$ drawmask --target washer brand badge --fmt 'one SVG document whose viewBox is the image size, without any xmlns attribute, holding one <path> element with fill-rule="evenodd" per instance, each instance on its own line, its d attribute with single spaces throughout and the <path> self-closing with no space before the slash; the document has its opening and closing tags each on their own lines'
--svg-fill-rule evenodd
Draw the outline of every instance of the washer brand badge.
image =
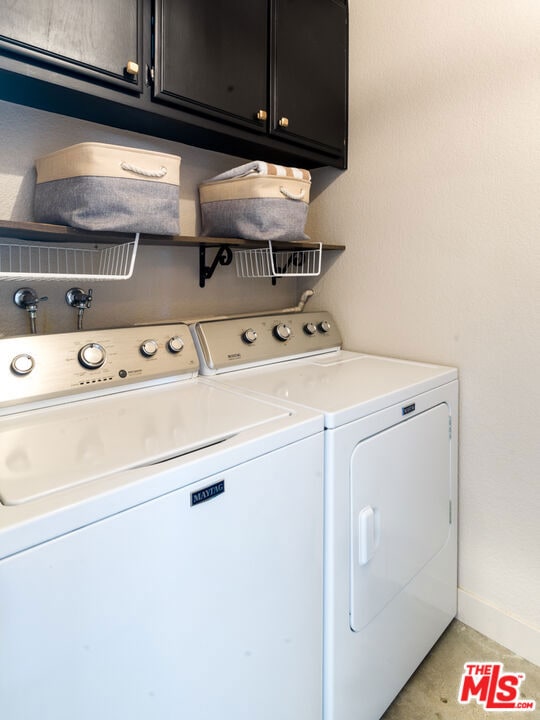
<svg viewBox="0 0 540 720">
<path fill-rule="evenodd" d="M 462 676 L 458 699 L 459 703 L 465 705 L 476 699 L 477 704 L 482 705 L 485 711 L 534 711 L 536 706 L 535 700 L 520 699 L 519 688 L 525 677 L 525 673 L 514 673 L 504 672 L 503 664 L 497 662 L 489 663 L 469 662 L 464 665 L 465 671 Z"/>
<path fill-rule="evenodd" d="M 402 407 L 402 415 L 404 416 L 409 414 L 415 411 L 415 403 L 410 404 L 410 405 Z"/>
<path fill-rule="evenodd" d="M 211 499 L 221 494 L 225 491 L 225 484 L 223 479 L 221 481 L 195 492 L 191 492 L 191 506 L 194 506 Z"/>
<path fill-rule="evenodd" d="M 241 358 L 241 354 L 239 353 L 232 353 L 227 355 L 227 358 L 230 360 L 240 359 Z"/>
</svg>

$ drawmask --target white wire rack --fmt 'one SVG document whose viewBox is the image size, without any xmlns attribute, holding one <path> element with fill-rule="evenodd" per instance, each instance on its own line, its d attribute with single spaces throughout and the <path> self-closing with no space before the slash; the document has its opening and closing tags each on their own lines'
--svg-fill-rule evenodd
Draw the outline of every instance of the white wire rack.
<svg viewBox="0 0 540 720">
<path fill-rule="evenodd" d="M 128 279 L 132 276 L 139 242 L 138 232 L 132 242 L 103 247 L 84 248 L 47 246 L 30 241 L 13 243 L 0 241 L 0 280 L 21 279 L 58 280 L 67 279 L 93 280 L 91 281 Z"/>
<path fill-rule="evenodd" d="M 296 249 L 292 247 L 286 250 L 274 250 L 269 240 L 268 247 L 242 250 L 235 250 L 237 277 L 247 278 L 276 277 L 319 276 L 321 269 L 322 243 L 318 243 L 314 249 Z"/>
</svg>

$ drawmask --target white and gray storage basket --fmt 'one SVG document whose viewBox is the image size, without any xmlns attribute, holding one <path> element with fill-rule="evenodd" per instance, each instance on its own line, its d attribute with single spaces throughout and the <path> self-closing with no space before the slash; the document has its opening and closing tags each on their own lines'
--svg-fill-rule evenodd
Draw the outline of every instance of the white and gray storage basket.
<svg viewBox="0 0 540 720">
<path fill-rule="evenodd" d="M 304 231 L 308 210 L 311 180 L 310 173 L 306 170 L 275 165 L 261 161 L 254 161 L 225 172 L 199 185 L 202 232 L 204 236 L 241 238 L 250 240 L 281 241 L 309 240 Z"/>
<path fill-rule="evenodd" d="M 85 142 L 63 149 L 36 160 L 37 178 L 34 201 L 34 215 L 37 222 L 67 225 L 84 230 L 125 232 L 175 235 L 180 233 L 179 193 L 181 157 L 142 149 L 91 142 Z"/>
</svg>

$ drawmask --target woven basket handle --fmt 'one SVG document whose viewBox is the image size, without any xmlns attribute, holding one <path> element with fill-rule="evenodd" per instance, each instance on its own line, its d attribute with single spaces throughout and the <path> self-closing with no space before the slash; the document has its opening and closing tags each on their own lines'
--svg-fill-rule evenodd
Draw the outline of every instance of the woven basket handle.
<svg viewBox="0 0 540 720">
<path fill-rule="evenodd" d="M 121 162 L 120 164 L 122 169 L 131 172 L 147 177 L 160 178 L 164 177 L 167 173 L 167 168 L 162 166 L 159 170 L 146 170 L 126 162 Z"/>
<path fill-rule="evenodd" d="M 291 192 L 284 187 L 285 186 L 280 186 L 280 191 L 283 195 L 289 199 L 298 201 L 303 199 L 305 194 L 305 190 L 301 189 L 299 193 L 296 194 Z"/>
</svg>

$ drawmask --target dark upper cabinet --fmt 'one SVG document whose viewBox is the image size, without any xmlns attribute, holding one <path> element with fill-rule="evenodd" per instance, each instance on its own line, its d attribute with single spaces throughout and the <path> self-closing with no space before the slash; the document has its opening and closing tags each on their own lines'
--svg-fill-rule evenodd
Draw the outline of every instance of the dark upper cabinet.
<svg viewBox="0 0 540 720">
<path fill-rule="evenodd" d="M 344 158 L 346 153 L 348 42 L 347 5 L 341 0 L 156 0 L 155 41 L 155 99 L 238 124 L 247 125 L 286 142 L 313 148 L 322 153 Z"/>
<path fill-rule="evenodd" d="M 0 14 L 0 99 L 243 157 L 309 168 L 328 165 L 346 167 L 347 65 L 347 0 L 8 0 Z"/>
<path fill-rule="evenodd" d="M 273 57 L 272 72 L 271 133 L 295 142 L 317 147 L 324 151 L 340 154 L 345 154 L 347 118 L 348 38 L 346 3 L 336 0 L 274 0 L 274 11 L 272 21 L 272 49 Z"/>
<path fill-rule="evenodd" d="M 0 48 L 10 54 L 43 64 L 51 69 L 100 82 L 131 91 L 142 91 L 142 0 L 11 0 L 0 14 Z"/>
<path fill-rule="evenodd" d="M 258 117 L 267 104 L 267 63 L 268 51 L 267 28 L 267 0 L 155 0 L 155 99 L 186 109 L 263 131 L 266 125 Z"/>
</svg>

